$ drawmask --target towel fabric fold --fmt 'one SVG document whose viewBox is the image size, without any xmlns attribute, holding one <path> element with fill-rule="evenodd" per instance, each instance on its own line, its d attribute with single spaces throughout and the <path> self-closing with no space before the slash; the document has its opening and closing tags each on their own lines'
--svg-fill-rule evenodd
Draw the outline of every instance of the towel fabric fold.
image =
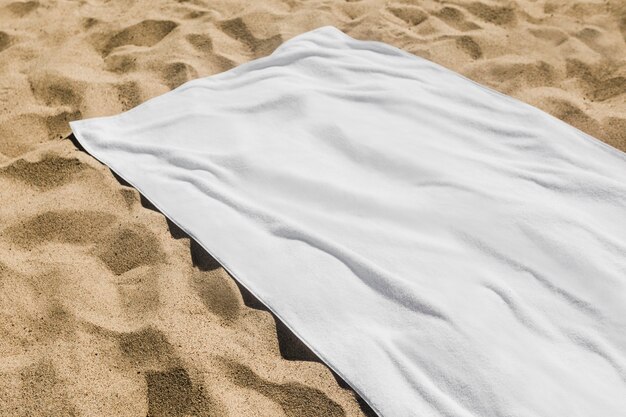
<svg viewBox="0 0 626 417">
<path fill-rule="evenodd" d="M 461 417 L 624 416 L 626 412 L 626 155 L 537 109 L 475 83 L 443 67 L 381 43 L 355 40 L 334 28 L 324 27 L 293 38 L 270 55 L 209 78 L 197 79 L 120 115 L 72 122 L 72 130 L 85 149 L 125 179 L 213 255 L 243 285 L 256 295 L 382 416 Z"/>
</svg>

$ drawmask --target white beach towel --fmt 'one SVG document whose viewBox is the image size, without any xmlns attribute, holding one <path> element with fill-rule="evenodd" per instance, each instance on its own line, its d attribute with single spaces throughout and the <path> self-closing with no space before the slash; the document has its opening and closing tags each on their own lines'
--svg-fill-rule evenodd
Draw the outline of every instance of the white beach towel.
<svg viewBox="0 0 626 417">
<path fill-rule="evenodd" d="M 382 43 L 357 41 L 329 26 L 293 38 L 270 55 L 216 76 L 195 80 L 118 116 L 72 122 L 72 130 L 85 149 L 129 182 L 214 256 L 236 278 L 276 314 L 383 417 L 463 417 L 527 417 L 626 416 L 626 155 L 533 107 L 479 85 L 440 66 Z"/>
</svg>

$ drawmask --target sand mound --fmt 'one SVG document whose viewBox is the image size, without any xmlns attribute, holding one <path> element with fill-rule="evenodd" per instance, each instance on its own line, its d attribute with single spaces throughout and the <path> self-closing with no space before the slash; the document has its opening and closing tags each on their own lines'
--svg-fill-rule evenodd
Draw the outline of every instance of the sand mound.
<svg viewBox="0 0 626 417">
<path fill-rule="evenodd" d="M 208 2 L 201 0 L 178 2 L 54 2 L 41 0 L 0 4 L 0 258 L 0 415 L 95 415 L 164 416 L 200 415 L 353 416 L 367 412 L 352 393 L 253 298 L 230 278 L 208 254 L 102 166 L 67 140 L 69 120 L 118 113 L 192 79 L 213 74 L 268 53 L 294 35 L 324 25 L 334 25 L 356 38 L 384 41 L 444 65 L 471 78 L 534 105 L 622 150 L 626 150 L 626 7 L 620 0 L 482 1 L 320 1 Z"/>
</svg>

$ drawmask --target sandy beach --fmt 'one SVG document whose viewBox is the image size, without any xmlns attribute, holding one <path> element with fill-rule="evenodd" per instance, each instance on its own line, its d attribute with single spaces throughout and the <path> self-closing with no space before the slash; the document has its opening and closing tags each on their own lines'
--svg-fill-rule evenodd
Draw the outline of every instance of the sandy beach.
<svg viewBox="0 0 626 417">
<path fill-rule="evenodd" d="M 445 66 L 483 84 L 535 106 L 617 148 L 626 151 L 626 3 L 620 0 L 414 1 L 265 0 L 261 2 L 192 0 L 113 2 L 107 1 L 0 1 L 0 416 L 185 416 L 374 416 L 361 399 L 296 339 L 269 311 L 236 283 L 216 261 L 127 184 L 71 141 L 68 121 L 117 114 L 195 78 L 209 76 L 271 53 L 282 42 L 314 28 L 331 24 L 357 39 L 382 41 Z"/>
</svg>

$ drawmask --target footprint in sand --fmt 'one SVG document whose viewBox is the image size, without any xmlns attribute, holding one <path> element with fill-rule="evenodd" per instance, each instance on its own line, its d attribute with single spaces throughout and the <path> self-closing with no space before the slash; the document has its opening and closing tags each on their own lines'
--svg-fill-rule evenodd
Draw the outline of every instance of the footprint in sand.
<svg viewBox="0 0 626 417">
<path fill-rule="evenodd" d="M 443 21 L 448 25 L 458 30 L 463 31 L 468 31 L 478 29 L 480 29 L 480 26 L 473 22 L 467 21 L 463 12 L 459 9 L 455 7 L 446 6 L 439 11 L 434 14 L 437 18 Z"/>
<path fill-rule="evenodd" d="M 185 39 L 199 52 L 206 55 L 209 60 L 216 65 L 215 71 L 218 72 L 225 71 L 235 66 L 235 63 L 231 60 L 222 55 L 218 54 L 214 52 L 212 38 L 204 34 L 193 33 L 185 36 Z M 267 48 L 270 49 L 275 48 L 275 45 L 271 45 Z"/>
<path fill-rule="evenodd" d="M 110 54 L 105 59 L 105 69 L 108 71 L 120 74 L 131 72 L 137 68 L 137 58 L 132 54 Z"/>
<path fill-rule="evenodd" d="M 219 417 L 228 415 L 221 404 L 211 400 L 201 385 L 194 384 L 186 370 L 182 366 L 167 371 L 155 372 L 147 372 L 146 376 L 148 405 L 148 417 L 181 417 L 185 416 L 206 417 Z"/>
<path fill-rule="evenodd" d="M 626 94 L 626 77 L 622 76 L 614 77 L 602 80 L 597 80 L 593 86 L 592 90 L 589 92 L 592 99 L 596 101 L 604 101 L 623 94 Z"/>
<path fill-rule="evenodd" d="M 28 81 L 32 92 L 35 97 L 46 105 L 51 107 L 60 106 L 67 106 L 73 109 L 78 109 L 82 102 L 84 90 L 84 86 L 81 82 L 73 80 L 64 76 L 51 73 L 41 73 L 29 77 Z"/>
<path fill-rule="evenodd" d="M 387 6 L 387 10 L 392 14 L 410 25 L 414 26 L 418 25 L 428 19 L 429 15 L 421 8 L 417 6 L 409 5 L 396 4 L 392 4 Z"/>
<path fill-rule="evenodd" d="M 70 210 L 61 210 L 57 211 L 47 211 L 24 220 L 8 227 L 5 231 L 10 240 L 20 247 L 27 249 L 50 242 L 73 244 L 85 244 L 96 241 L 115 219 L 113 215 L 97 211 L 85 210 L 78 211 Z"/>
<path fill-rule="evenodd" d="M 87 17 L 82 20 L 82 27 L 85 29 L 89 29 L 93 27 L 99 23 L 100 21 L 96 18 L 91 17 Z"/>
<path fill-rule="evenodd" d="M 107 42 L 100 48 L 100 52 L 104 58 L 110 54 L 112 50 L 120 46 L 129 45 L 151 47 L 159 42 L 178 26 L 176 22 L 165 20 L 144 20 L 134 25 L 127 27 L 109 38 Z"/>
<path fill-rule="evenodd" d="M 118 341 L 119 348 L 123 355 L 124 359 L 132 367 L 139 367 L 143 370 L 162 371 L 176 367 L 179 365 L 175 352 L 164 333 L 152 327 L 147 327 L 140 330 L 118 334 L 116 337 Z"/>
<path fill-rule="evenodd" d="M 477 59 L 481 58 L 483 54 L 480 45 L 470 36 L 464 35 L 456 38 L 455 45 L 461 50 L 469 55 L 473 59 Z"/>
<path fill-rule="evenodd" d="M 555 98 L 547 98 L 544 102 L 542 108 L 551 114 L 567 123 L 572 125 L 581 130 L 595 136 L 599 136 L 601 132 L 599 122 L 574 104 L 563 99 Z"/>
<path fill-rule="evenodd" d="M 129 210 L 133 208 L 140 200 L 139 193 L 133 188 L 125 186 L 118 190 L 122 198 L 126 205 Z"/>
<path fill-rule="evenodd" d="M 4 167 L 0 168 L 0 176 L 7 177 L 16 180 L 45 191 L 64 185 L 78 179 L 80 173 L 88 169 L 92 169 L 88 165 L 80 161 L 76 158 L 66 158 L 50 153 L 41 156 L 43 157 L 35 162 L 31 162 L 24 159 L 19 159 L 12 163 Z"/>
<path fill-rule="evenodd" d="M 626 77 L 622 76 L 611 77 L 609 74 L 604 77 L 600 77 L 596 74 L 602 74 L 602 70 L 591 66 L 577 59 L 568 59 L 566 63 L 567 78 L 577 78 L 583 81 L 587 84 L 586 94 L 594 101 L 604 101 L 622 94 L 626 94 Z"/>
<path fill-rule="evenodd" d="M 40 5 L 38 1 L 27 1 L 25 2 L 14 2 L 7 5 L 6 7 L 10 12 L 19 17 L 23 17 L 30 13 L 39 7 Z"/>
<path fill-rule="evenodd" d="M 484 61 L 484 64 L 476 67 L 469 75 L 476 77 L 480 75 L 491 85 L 499 85 L 501 91 L 505 92 L 510 94 L 520 89 L 550 85 L 558 76 L 555 68 L 548 63 L 542 60 L 531 60 L 515 57 L 499 57 L 488 61 Z"/>
<path fill-rule="evenodd" d="M 269 54 L 284 41 L 280 34 L 264 39 L 260 39 L 254 36 L 247 25 L 241 17 L 238 17 L 233 19 L 223 21 L 219 23 L 219 25 L 223 32 L 229 36 L 245 44 L 254 55 L 256 57 L 264 56 Z"/>
<path fill-rule="evenodd" d="M 116 275 L 120 275 L 132 270 L 141 266 L 149 266 L 161 263 L 165 257 L 162 249 L 155 235 L 145 226 L 141 224 L 128 224 L 115 227 L 112 231 L 97 239 L 100 243 L 97 247 L 95 251 L 96 256 Z"/>
<path fill-rule="evenodd" d="M 43 120 L 47 130 L 49 139 L 61 139 L 69 134 L 71 130 L 69 126 L 69 121 L 78 120 L 82 118 L 82 114 L 80 110 L 60 110 L 58 113 L 44 117 Z"/>
<path fill-rule="evenodd" d="M 197 50 L 204 53 L 210 53 L 213 49 L 213 43 L 211 37 L 203 34 L 190 34 L 185 36 L 185 39 Z"/>
<path fill-rule="evenodd" d="M 82 114 L 80 110 L 83 101 L 85 86 L 83 82 L 71 79 L 57 74 L 49 73 L 39 73 L 41 74 L 31 75 L 28 79 L 31 91 L 34 97 L 41 102 L 50 107 L 56 108 L 56 113 L 48 116 L 43 116 L 43 122 L 48 131 L 48 138 L 61 138 L 70 133 L 69 121 L 81 118 Z"/>
<path fill-rule="evenodd" d="M 185 82 L 198 77 L 198 73 L 194 67 L 188 64 L 181 62 L 176 62 L 165 65 L 162 70 L 162 78 L 167 86 L 172 90 Z"/>
<path fill-rule="evenodd" d="M 7 383 L 12 379 L 19 389 L 8 387 L 4 393 L 0 382 L 0 415 L 5 416 L 73 416 L 78 415 L 77 411 L 70 401 L 64 383 L 58 376 L 52 362 L 46 358 L 21 369 L 19 375 L 4 376 Z"/>
<path fill-rule="evenodd" d="M 239 317 L 243 305 L 243 301 L 237 287 L 223 269 L 218 269 L 210 271 L 203 271 L 195 268 L 191 279 L 191 283 L 193 288 L 200 298 L 206 309 L 216 315 L 226 322 L 231 322 L 235 320 Z"/>
<path fill-rule="evenodd" d="M 122 105 L 123 110 L 127 110 L 134 107 L 138 105 L 142 102 L 142 91 L 138 82 L 134 81 L 127 81 L 116 85 L 119 100 Z"/>
<path fill-rule="evenodd" d="M 558 28 L 546 27 L 541 27 L 537 28 L 533 28 L 529 29 L 530 33 L 537 38 L 548 42 L 554 46 L 558 46 L 564 43 L 569 39 L 569 35 L 564 31 Z"/>
<path fill-rule="evenodd" d="M 1 31 L 0 32 L 0 52 L 1 52 L 6 49 L 11 45 L 12 41 L 12 37 L 5 32 Z"/>
<path fill-rule="evenodd" d="M 287 417 L 316 417 L 320 416 L 337 417 L 342 417 L 346 415 L 344 409 L 338 404 L 332 400 L 321 391 L 296 382 L 280 383 L 273 383 L 262 378 L 251 369 L 243 364 L 224 358 L 222 358 L 223 363 L 227 370 L 232 381 L 238 386 L 255 390 L 264 396 L 280 405 Z"/>
<path fill-rule="evenodd" d="M 469 12 L 484 21 L 490 23 L 501 26 L 513 23 L 516 19 L 516 12 L 512 7 L 506 6 L 494 6 L 479 2 L 475 2 L 467 5 L 463 5 Z"/>
</svg>

